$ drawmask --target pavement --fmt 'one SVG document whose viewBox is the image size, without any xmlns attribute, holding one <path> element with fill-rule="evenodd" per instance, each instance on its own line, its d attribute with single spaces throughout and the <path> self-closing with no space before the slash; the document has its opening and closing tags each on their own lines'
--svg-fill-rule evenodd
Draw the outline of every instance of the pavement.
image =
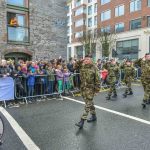
<svg viewBox="0 0 150 150">
<path fill-rule="evenodd" d="M 64 100 L 49 100 L 42 102 L 38 102 L 31 104 L 26 105 L 22 105 L 17 108 L 9 108 L 2 110 L 1 108 L 1 115 L 4 121 L 5 129 L 4 131 L 3 144 L 0 148 L 0 150 L 24 150 L 28 149 L 35 150 L 33 149 L 50 150 L 150 150 L 150 105 L 146 109 L 142 109 L 141 103 L 143 98 L 143 88 L 138 85 L 134 85 L 134 95 L 123 98 L 122 96 L 124 89 L 118 89 L 118 98 L 109 101 L 104 99 L 108 92 L 102 92 L 95 96 L 94 100 L 97 108 L 96 110 L 98 119 L 97 122 L 91 123 L 86 122 L 84 128 L 80 131 L 75 125 L 75 123 L 78 122 L 83 111 L 84 107 L 83 102 L 81 97 L 74 97 L 64 98 Z"/>
</svg>

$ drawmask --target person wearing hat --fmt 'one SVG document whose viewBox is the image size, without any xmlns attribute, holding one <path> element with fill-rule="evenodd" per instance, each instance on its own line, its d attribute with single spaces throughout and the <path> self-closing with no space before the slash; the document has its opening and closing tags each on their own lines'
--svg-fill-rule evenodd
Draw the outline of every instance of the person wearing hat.
<svg viewBox="0 0 150 150">
<path fill-rule="evenodd" d="M 80 129 L 83 128 L 84 122 L 87 120 L 87 122 L 93 122 L 97 120 L 94 104 L 93 100 L 95 93 L 99 92 L 100 88 L 100 79 L 97 67 L 93 64 L 91 56 L 87 55 L 86 55 L 84 59 L 76 63 L 74 70 L 79 69 L 80 75 L 81 85 L 80 87 L 82 96 L 85 102 L 85 106 L 84 113 L 83 113 L 79 122 L 74 125 L 78 126 Z M 91 116 L 88 120 L 87 118 L 89 113 L 91 114 Z"/>
<path fill-rule="evenodd" d="M 106 100 L 110 100 L 111 98 L 112 93 L 113 93 L 113 96 L 112 97 L 115 98 L 117 97 L 117 94 L 115 85 L 117 80 L 118 80 L 119 76 L 119 69 L 118 65 L 117 65 L 115 60 L 113 59 L 111 59 L 109 63 L 104 64 L 103 67 L 104 69 L 108 70 L 108 74 L 107 81 L 110 87 L 108 93 L 107 98 L 106 96 Z"/>
<path fill-rule="evenodd" d="M 135 76 L 135 70 L 133 66 L 132 67 L 132 63 L 131 60 L 127 59 L 125 63 L 123 65 L 122 64 L 120 68 L 123 69 L 124 73 L 124 81 L 127 87 L 125 90 L 125 93 L 123 94 L 124 98 L 126 98 L 128 94 L 129 95 L 133 95 L 133 92 L 131 87 L 131 83 Z"/>
<path fill-rule="evenodd" d="M 143 86 L 144 92 L 144 96 L 142 105 L 144 109 L 145 108 L 147 107 L 145 106 L 150 104 L 150 53 L 146 53 L 144 57 L 135 61 L 134 64 L 139 66 L 140 67 L 141 67 L 142 74 L 141 75 L 141 82 Z"/>
</svg>

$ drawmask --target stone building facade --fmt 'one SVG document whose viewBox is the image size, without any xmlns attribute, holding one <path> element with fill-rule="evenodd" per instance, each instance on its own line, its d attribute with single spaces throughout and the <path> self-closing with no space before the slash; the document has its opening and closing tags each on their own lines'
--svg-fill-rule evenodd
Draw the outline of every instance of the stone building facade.
<svg viewBox="0 0 150 150">
<path fill-rule="evenodd" d="M 0 58 L 25 59 L 41 60 L 46 59 L 46 60 L 60 57 L 66 58 L 67 52 L 66 54 L 67 46 L 67 40 L 66 33 L 67 35 L 66 20 L 66 13 L 67 15 L 65 4 L 66 6 L 65 0 L 17 0 L 4 0 L 0 0 Z M 17 26 L 11 22 L 16 19 L 17 21 Z"/>
</svg>

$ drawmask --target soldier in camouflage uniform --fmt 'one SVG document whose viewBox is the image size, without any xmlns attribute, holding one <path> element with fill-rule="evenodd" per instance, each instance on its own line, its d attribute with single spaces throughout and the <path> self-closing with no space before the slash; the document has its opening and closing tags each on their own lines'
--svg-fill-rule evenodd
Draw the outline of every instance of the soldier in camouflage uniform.
<svg viewBox="0 0 150 150">
<path fill-rule="evenodd" d="M 110 63 L 107 63 L 103 65 L 103 69 L 104 67 L 107 71 L 108 69 L 108 75 L 107 80 L 110 87 L 108 93 L 108 97 L 107 95 L 106 100 L 110 100 L 111 98 L 112 93 L 113 93 L 113 96 L 112 97 L 115 98 L 117 97 L 116 87 L 115 86 L 116 82 L 119 78 L 119 66 L 117 66 L 116 62 L 113 58 Z"/>
<path fill-rule="evenodd" d="M 126 99 L 127 95 L 133 95 L 132 88 L 131 87 L 131 83 L 135 76 L 135 70 L 133 66 L 132 65 L 132 64 L 130 60 L 126 60 L 126 63 L 120 66 L 121 70 L 122 68 L 124 72 L 124 81 L 127 87 L 125 90 L 125 93 L 123 95 Z"/>
<path fill-rule="evenodd" d="M 146 53 L 148 54 L 145 54 L 145 57 L 138 60 L 134 62 L 135 64 L 141 67 L 142 74 L 141 76 L 141 80 L 144 90 L 144 96 L 142 105 L 144 109 L 146 106 L 146 104 L 150 104 L 150 53 Z"/>
<path fill-rule="evenodd" d="M 81 63 L 81 61 L 76 64 L 75 69 L 79 68 L 80 73 L 81 87 L 81 93 L 83 98 L 85 102 L 85 107 L 84 112 L 79 123 L 74 124 L 80 128 L 82 128 L 86 119 L 88 123 L 89 122 L 92 122 L 97 120 L 95 109 L 93 101 L 94 96 L 96 92 L 99 92 L 100 88 L 100 78 L 98 73 L 98 69 L 96 67 L 92 62 L 92 58 L 91 60 L 90 56 L 86 56 L 84 60 Z M 87 120 L 87 117 L 89 113 L 90 111 L 91 117 Z"/>
</svg>

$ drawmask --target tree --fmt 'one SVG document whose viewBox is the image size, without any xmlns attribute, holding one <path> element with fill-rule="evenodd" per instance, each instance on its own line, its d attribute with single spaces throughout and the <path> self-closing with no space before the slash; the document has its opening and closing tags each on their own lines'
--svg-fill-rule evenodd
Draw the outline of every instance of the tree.
<svg viewBox="0 0 150 150">
<path fill-rule="evenodd" d="M 97 41 L 101 44 L 102 50 L 102 56 L 105 57 L 109 57 L 110 54 L 115 45 L 116 41 L 116 36 L 115 32 L 111 31 L 107 32 L 109 31 L 101 31 L 101 29 L 98 29 L 97 32 Z"/>
<path fill-rule="evenodd" d="M 85 54 L 91 54 L 95 51 L 96 47 L 96 45 L 97 37 L 96 37 L 94 32 L 90 31 L 84 31 L 82 36 L 79 38 L 78 37 L 78 41 L 82 44 L 85 51 Z"/>
</svg>

